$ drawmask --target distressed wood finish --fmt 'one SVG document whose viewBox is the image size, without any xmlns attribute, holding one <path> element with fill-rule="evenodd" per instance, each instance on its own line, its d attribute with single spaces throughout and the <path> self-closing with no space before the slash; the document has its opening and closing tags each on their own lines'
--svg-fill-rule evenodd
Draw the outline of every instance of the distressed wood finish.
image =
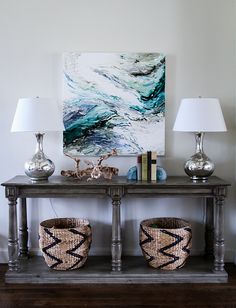
<svg viewBox="0 0 236 308">
<path fill-rule="evenodd" d="M 61 271 L 49 270 L 43 259 L 40 257 L 35 257 L 28 260 L 21 261 L 21 265 L 22 269 L 19 273 L 11 271 L 6 273 L 6 281 L 9 283 L 71 283 L 106 283 L 113 284 L 124 283 L 128 284 L 133 283 L 139 284 L 142 283 L 203 283 L 224 283 L 227 279 L 227 275 L 226 271 L 218 271 L 214 273 L 212 270 L 212 264 L 211 260 L 205 260 L 204 257 L 191 257 L 183 268 L 173 271 L 158 270 L 148 266 L 143 257 L 139 256 L 133 257 L 124 257 L 122 263 L 122 271 L 110 271 L 110 258 L 106 256 L 89 256 L 85 267 L 71 271 Z"/>
<path fill-rule="evenodd" d="M 181 271 L 179 272 L 177 282 L 197 282 L 200 276 L 204 282 L 223 282 L 227 281 L 227 274 L 224 270 L 224 205 L 227 189 L 230 184 L 216 177 L 210 177 L 209 181 L 205 183 L 194 183 L 187 177 L 169 177 L 166 181 L 156 182 L 129 181 L 124 177 L 115 177 L 112 181 L 103 179 L 95 181 L 78 180 L 65 178 L 61 176 L 54 176 L 50 178 L 48 182 L 36 183 L 31 183 L 27 176 L 17 176 L 1 185 L 5 186 L 9 207 L 9 271 L 6 277 L 9 282 L 19 282 L 18 277 L 24 277 L 25 267 L 22 262 L 31 262 L 28 260 L 21 260 L 20 264 L 18 254 L 20 250 L 20 257 L 27 258 L 28 254 L 27 240 L 28 241 L 27 223 L 26 198 L 41 198 L 85 196 L 110 196 L 112 203 L 112 213 L 111 266 L 112 279 L 116 279 L 122 282 L 155 282 L 159 281 L 166 282 L 170 282 L 176 277 L 174 271 L 168 275 L 161 275 L 161 280 L 156 279 L 148 272 L 140 272 L 138 268 L 133 272 L 131 263 L 131 271 L 125 271 L 126 265 L 122 266 L 122 248 L 120 215 L 122 196 L 140 196 L 151 197 L 155 196 L 166 197 L 204 197 L 206 200 L 206 232 L 205 236 L 206 242 L 206 255 L 211 256 L 214 247 L 214 266 L 211 260 L 211 271 L 201 275 L 201 271 L 198 272 L 199 268 L 194 269 L 199 274 L 196 280 L 190 270 L 187 278 L 180 279 Z M 18 243 L 17 222 L 17 215 L 16 206 L 18 197 L 21 199 L 20 226 L 19 230 L 20 244 Z M 54 279 L 53 282 L 66 282 L 66 279 Z M 107 277 L 105 273 L 99 272 L 102 278 Z M 47 277 L 38 275 L 41 277 L 40 282 L 44 281 Z M 21 274 L 17 273 L 20 265 Z M 73 278 L 76 282 L 80 281 L 80 275 L 77 280 Z M 88 277 L 83 279 L 90 281 L 90 277 L 84 276 Z M 39 282 L 36 279 L 31 282 Z M 111 282 L 109 279 L 103 281 Z M 121 278 L 118 279 L 118 272 Z M 66 274 L 69 279 L 70 275 Z"/>
<path fill-rule="evenodd" d="M 212 258 L 214 254 L 213 252 L 214 250 L 213 245 L 214 247 L 214 198 L 206 198 L 206 202 L 205 207 L 206 205 L 205 211 L 206 215 L 205 222 L 205 253 L 208 258 Z"/>
<path fill-rule="evenodd" d="M 28 236 L 27 217 L 27 208 L 26 199 L 24 198 L 20 198 L 19 211 L 20 212 L 19 219 L 19 256 L 21 259 L 30 257 L 29 256 L 28 253 Z"/>
<path fill-rule="evenodd" d="M 111 187 L 113 188 L 109 188 L 109 194 L 112 199 L 112 242 L 111 246 L 112 264 L 112 271 L 121 271 L 122 269 L 122 263 L 121 259 L 122 251 L 121 232 L 120 211 L 121 199 L 124 193 L 123 192 L 123 187 Z"/>
<path fill-rule="evenodd" d="M 17 271 L 19 268 L 18 255 L 19 249 L 18 242 L 17 221 L 17 188 L 15 187 L 6 187 L 6 197 L 8 198 L 9 210 L 9 222 L 8 243 L 8 249 L 9 267 L 9 271 Z"/>
<path fill-rule="evenodd" d="M 217 271 L 223 271 L 224 269 L 224 206 L 226 193 L 226 189 L 223 187 L 219 187 L 215 188 L 215 213 L 216 211 L 215 218 L 215 228 L 214 249 L 214 254 L 215 258 L 214 265 L 214 270 Z"/>
</svg>

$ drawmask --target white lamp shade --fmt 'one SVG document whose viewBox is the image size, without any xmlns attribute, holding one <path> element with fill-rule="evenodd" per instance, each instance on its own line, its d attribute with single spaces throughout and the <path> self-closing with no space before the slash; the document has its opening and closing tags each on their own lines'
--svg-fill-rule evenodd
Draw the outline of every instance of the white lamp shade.
<svg viewBox="0 0 236 308">
<path fill-rule="evenodd" d="M 187 98 L 182 100 L 177 115 L 173 129 L 174 131 L 193 132 L 208 132 L 227 131 L 219 100 L 215 98 Z"/>
<path fill-rule="evenodd" d="M 41 98 L 38 97 L 34 98 L 23 98 L 19 99 L 16 110 L 11 130 L 13 132 L 37 132 L 56 131 L 60 131 L 64 130 L 64 125 L 62 119 L 62 115 L 56 102 L 48 98 Z"/>
</svg>

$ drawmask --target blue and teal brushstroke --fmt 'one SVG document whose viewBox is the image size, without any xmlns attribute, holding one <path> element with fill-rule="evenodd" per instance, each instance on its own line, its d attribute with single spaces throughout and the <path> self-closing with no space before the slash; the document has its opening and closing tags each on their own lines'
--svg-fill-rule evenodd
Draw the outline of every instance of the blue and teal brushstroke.
<svg viewBox="0 0 236 308">
<path fill-rule="evenodd" d="M 83 53 L 65 53 L 64 58 L 64 99 L 63 118 L 65 127 L 64 136 L 64 152 L 74 155 L 91 155 L 96 156 L 109 152 L 112 148 L 116 148 L 119 154 L 135 154 L 150 150 L 157 150 L 159 154 L 164 154 L 164 132 L 165 108 L 165 58 L 162 54 L 154 53 L 123 53 L 119 54 Z"/>
</svg>

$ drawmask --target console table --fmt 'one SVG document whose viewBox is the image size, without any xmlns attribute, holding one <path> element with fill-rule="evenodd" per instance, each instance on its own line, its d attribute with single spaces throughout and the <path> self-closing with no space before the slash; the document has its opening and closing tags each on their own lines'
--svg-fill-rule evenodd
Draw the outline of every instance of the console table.
<svg viewBox="0 0 236 308">
<path fill-rule="evenodd" d="M 194 184 L 187 176 L 170 176 L 166 181 L 156 182 L 129 181 L 124 177 L 116 177 L 110 181 L 102 179 L 92 181 L 78 180 L 56 176 L 50 177 L 48 182 L 36 183 L 31 183 L 27 176 L 17 176 L 2 184 L 5 188 L 6 197 L 9 205 L 9 236 L 8 240 L 9 266 L 5 279 L 10 283 L 120 283 L 195 282 L 227 282 L 228 275 L 224 269 L 224 206 L 227 189 L 230 184 L 212 175 L 206 183 L 199 182 Z M 120 221 L 121 201 L 124 196 L 189 197 L 202 197 L 206 200 L 205 243 L 205 257 L 190 257 L 182 269 L 171 271 L 158 270 L 148 267 L 143 257 L 122 257 L 121 225 Z M 111 249 L 111 261 L 109 257 L 90 256 L 83 268 L 72 271 L 58 271 L 48 268 L 42 257 L 28 257 L 27 207 L 26 202 L 27 198 L 78 197 L 82 195 L 95 196 L 101 195 L 111 197 L 112 213 L 111 226 L 112 230 Z M 19 211 L 19 228 L 18 230 L 17 204 L 18 198 L 20 202 Z"/>
</svg>

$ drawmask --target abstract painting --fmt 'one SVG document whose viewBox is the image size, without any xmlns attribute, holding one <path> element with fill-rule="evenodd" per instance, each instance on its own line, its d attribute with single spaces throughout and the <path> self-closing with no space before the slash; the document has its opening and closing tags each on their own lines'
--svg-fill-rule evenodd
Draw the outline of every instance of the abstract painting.
<svg viewBox="0 0 236 308">
<path fill-rule="evenodd" d="M 134 155 L 148 151 L 157 151 L 158 155 L 164 155 L 165 143 L 165 58 L 163 54 L 157 53 L 90 53 L 68 52 L 63 55 L 63 118 L 65 129 L 63 136 L 63 144 L 64 152 L 72 156 L 83 155 L 98 156 L 108 152 L 115 148 L 120 155 Z"/>
</svg>

